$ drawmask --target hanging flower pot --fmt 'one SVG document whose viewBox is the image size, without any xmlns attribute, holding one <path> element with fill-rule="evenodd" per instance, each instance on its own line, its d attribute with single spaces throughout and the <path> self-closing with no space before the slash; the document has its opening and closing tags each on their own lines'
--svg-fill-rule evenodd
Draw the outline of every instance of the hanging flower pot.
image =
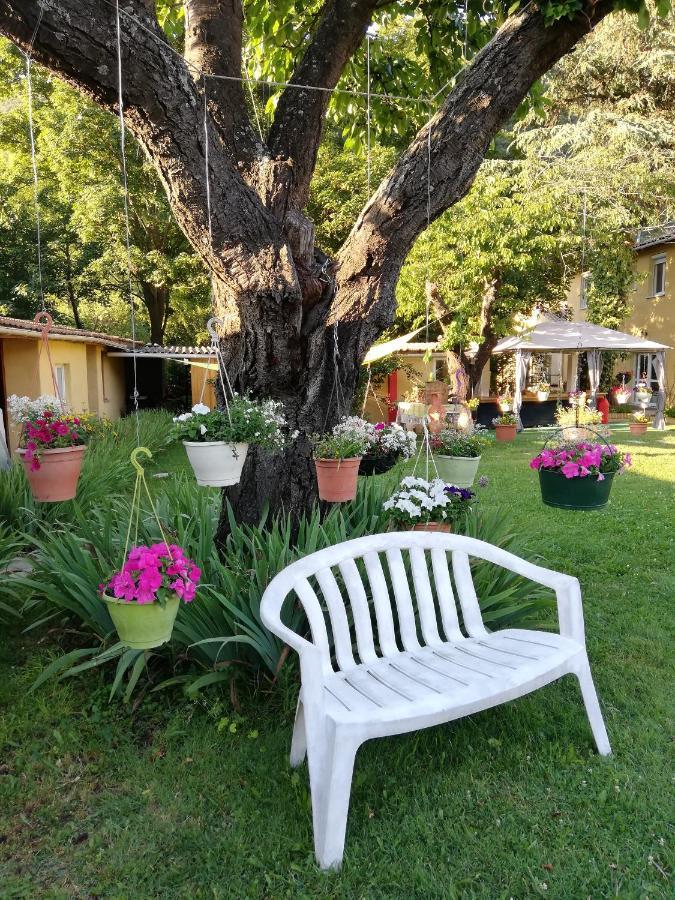
<svg viewBox="0 0 675 900">
<path fill-rule="evenodd" d="M 434 453 L 433 458 L 436 470 L 440 478 L 446 483 L 461 487 L 470 488 L 473 484 L 479 467 L 481 456 L 473 457 L 445 456 Z"/>
<path fill-rule="evenodd" d="M 652 395 L 652 391 L 644 391 L 636 390 L 636 399 L 638 403 L 643 404 L 647 404 L 651 401 Z"/>
<path fill-rule="evenodd" d="M 382 505 L 392 528 L 402 527 L 408 530 L 447 533 L 453 530 L 453 525 L 464 521 L 471 508 L 475 495 L 471 490 L 446 484 L 439 478 L 430 481 L 412 476 L 403 478 L 398 489 Z"/>
<path fill-rule="evenodd" d="M 108 583 L 99 587 L 121 642 L 134 649 L 150 649 L 160 646 L 170 640 L 180 601 L 190 603 L 194 597 L 202 572 L 191 560 L 187 559 L 180 547 L 163 542 L 148 546 L 138 546 L 131 549 L 121 570 L 111 577 Z"/>
<path fill-rule="evenodd" d="M 356 498 L 359 468 L 362 459 L 359 457 L 340 459 L 315 459 L 319 498 L 328 502 L 346 502 Z"/>
<path fill-rule="evenodd" d="M 213 442 L 194 442 L 184 441 L 183 444 L 198 484 L 202 486 L 222 487 L 237 484 L 241 478 L 241 474 L 248 450 L 248 443 L 242 443 L 230 444 L 223 441 Z"/>
<path fill-rule="evenodd" d="M 282 449 L 285 442 L 283 430 L 287 426 L 279 403 L 269 400 L 258 402 L 234 394 L 223 410 L 212 410 L 203 403 L 196 404 L 189 413 L 184 413 L 176 417 L 169 439 L 182 441 L 199 485 L 219 487 L 230 486 L 239 483 L 249 444 L 272 449 Z"/>
<path fill-rule="evenodd" d="M 548 400 L 550 392 L 548 391 L 538 390 L 536 394 L 538 402 L 544 402 Z"/>
<path fill-rule="evenodd" d="M 408 459 L 415 454 L 417 436 L 412 431 L 408 431 L 399 424 L 381 422 L 374 424 L 369 423 L 357 417 L 350 417 L 344 419 L 337 427 L 338 429 L 353 428 L 360 436 L 363 432 L 367 437 L 367 447 L 360 466 L 359 474 L 366 476 L 382 474 L 390 470 L 401 459 Z"/>
<path fill-rule="evenodd" d="M 35 457 L 31 457 L 26 449 L 19 449 L 18 453 L 22 460 L 33 498 L 39 502 L 63 502 L 75 498 L 86 446 L 82 445 L 40 451 L 39 464 L 35 465 Z"/>
<path fill-rule="evenodd" d="M 343 502 L 352 500 L 356 497 L 359 468 L 362 458 L 372 446 L 372 425 L 359 417 L 349 417 L 342 420 L 327 434 L 312 436 L 311 440 L 314 446 L 314 460 L 317 478 L 319 499 L 329 502 Z"/>
<path fill-rule="evenodd" d="M 452 533 L 452 523 L 426 522 L 428 523 L 419 523 L 412 526 L 410 530 L 415 531 L 427 532 Z"/>
<path fill-rule="evenodd" d="M 18 454 L 21 458 L 34 499 L 39 502 L 60 502 L 70 500 L 75 497 L 85 449 L 86 431 L 79 417 L 66 413 L 57 397 L 43 396 L 31 401 L 28 397 L 12 395 L 8 399 L 8 409 L 12 420 L 20 426 Z"/>
<path fill-rule="evenodd" d="M 560 508 L 581 510 L 598 509 L 607 505 L 613 481 L 614 473 L 608 473 L 601 482 L 597 478 L 567 478 L 559 472 L 540 469 L 539 476 L 542 501 L 547 505 Z"/>
<path fill-rule="evenodd" d="M 165 601 L 163 606 L 156 602 L 145 604 L 129 602 L 104 595 L 103 597 L 121 642 L 133 649 L 152 649 L 170 641 L 179 605 L 179 598 L 175 596 Z"/>
<path fill-rule="evenodd" d="M 619 390 L 614 393 L 615 398 L 618 405 L 626 405 L 630 403 L 631 395 L 630 391 L 621 391 Z"/>
<path fill-rule="evenodd" d="M 370 476 L 383 474 L 392 469 L 396 464 L 400 457 L 396 455 L 381 455 L 377 456 L 367 455 L 361 459 L 359 474 L 365 476 Z"/>
<path fill-rule="evenodd" d="M 607 504 L 615 475 L 620 473 L 631 464 L 630 454 L 624 454 L 608 443 L 594 443 L 583 441 L 576 443 L 563 443 L 558 446 L 546 447 L 530 461 L 530 467 L 538 471 L 542 501 L 547 505 L 560 508 L 582 510 L 599 509 Z"/>
</svg>

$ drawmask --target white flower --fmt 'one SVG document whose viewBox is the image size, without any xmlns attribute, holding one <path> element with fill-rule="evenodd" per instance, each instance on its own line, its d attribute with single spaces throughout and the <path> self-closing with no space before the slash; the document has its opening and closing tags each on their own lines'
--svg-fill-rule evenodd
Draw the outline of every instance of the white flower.
<svg viewBox="0 0 675 900">
<path fill-rule="evenodd" d="M 178 416 L 173 419 L 174 422 L 183 422 L 188 420 L 192 417 L 192 413 L 187 412 L 189 413 L 184 413 Z"/>
<path fill-rule="evenodd" d="M 201 423 L 200 428 L 200 432 L 203 436 L 207 431 L 207 429 L 205 425 Z"/>
<path fill-rule="evenodd" d="M 210 408 L 206 405 L 202 403 L 196 403 L 192 408 L 192 413 L 199 415 L 206 414 L 210 412 Z"/>
</svg>

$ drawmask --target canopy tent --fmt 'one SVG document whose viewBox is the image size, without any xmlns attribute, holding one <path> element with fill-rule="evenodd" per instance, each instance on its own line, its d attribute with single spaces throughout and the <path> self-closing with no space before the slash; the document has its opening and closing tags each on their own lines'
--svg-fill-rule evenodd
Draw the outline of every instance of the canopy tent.
<svg viewBox="0 0 675 900">
<path fill-rule="evenodd" d="M 657 430 L 665 430 L 664 410 L 665 406 L 665 351 L 669 348 L 665 345 L 639 337 L 586 322 L 570 322 L 560 319 L 547 319 L 522 333 L 504 338 L 495 346 L 494 354 L 514 352 L 516 356 L 516 380 L 514 396 L 514 411 L 521 429 L 520 410 L 522 403 L 522 394 L 532 353 L 544 353 L 585 352 L 587 356 L 592 399 L 597 394 L 602 366 L 602 351 L 645 353 L 655 354 L 655 369 L 658 386 L 655 417 L 653 427 Z"/>
</svg>

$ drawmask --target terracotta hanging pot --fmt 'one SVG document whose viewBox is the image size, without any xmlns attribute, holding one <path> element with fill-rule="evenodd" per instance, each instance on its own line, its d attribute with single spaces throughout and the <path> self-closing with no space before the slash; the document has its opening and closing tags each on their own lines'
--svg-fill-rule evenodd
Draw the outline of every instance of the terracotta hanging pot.
<svg viewBox="0 0 675 900">
<path fill-rule="evenodd" d="M 31 461 L 26 458 L 26 452 L 23 448 L 17 451 L 23 463 L 29 485 L 34 499 L 39 502 L 61 502 L 71 500 L 75 497 L 86 445 L 80 445 L 62 448 L 39 450 L 40 467 L 34 471 L 31 467 Z"/>
<path fill-rule="evenodd" d="M 184 441 L 183 444 L 199 485 L 204 486 L 224 487 L 236 484 L 240 481 L 242 469 L 247 455 L 248 443 L 204 442 L 192 442 Z"/>
<path fill-rule="evenodd" d="M 361 461 L 361 457 L 343 459 L 315 459 L 319 498 L 328 502 L 343 502 L 352 500 L 356 497 L 359 468 Z"/>
<path fill-rule="evenodd" d="M 517 427 L 515 424 L 510 425 L 506 424 L 495 425 L 496 441 L 507 442 L 515 440 Z"/>
<path fill-rule="evenodd" d="M 412 526 L 410 530 L 425 532 L 448 533 L 452 532 L 452 523 L 426 522 L 428 523 L 419 523 Z"/>
</svg>

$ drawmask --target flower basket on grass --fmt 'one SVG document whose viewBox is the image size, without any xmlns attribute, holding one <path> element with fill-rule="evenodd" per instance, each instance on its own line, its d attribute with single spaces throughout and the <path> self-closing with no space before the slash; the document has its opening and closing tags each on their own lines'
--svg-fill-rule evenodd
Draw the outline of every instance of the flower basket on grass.
<svg viewBox="0 0 675 900">
<path fill-rule="evenodd" d="M 434 463 L 439 476 L 447 483 L 459 487 L 468 488 L 472 486 L 479 467 L 482 451 L 489 444 L 490 439 L 482 428 L 478 425 L 472 434 L 451 429 L 444 430 L 430 438 L 430 443 L 433 454 Z"/>
<path fill-rule="evenodd" d="M 560 508 L 584 510 L 603 508 L 608 502 L 614 476 L 623 472 L 631 463 L 630 454 L 621 452 L 614 445 L 582 441 L 574 443 L 564 443 L 550 448 L 546 447 L 530 461 L 530 467 L 538 471 L 542 498 L 544 504 Z"/>
<path fill-rule="evenodd" d="M 413 476 L 403 478 L 397 491 L 383 503 L 383 507 L 393 525 L 409 530 L 450 532 L 456 524 L 464 520 L 471 507 L 471 501 L 475 499 L 475 495 L 471 490 L 447 484 L 440 478 L 431 481 Z"/>
<path fill-rule="evenodd" d="M 13 395 L 8 400 L 8 409 L 13 420 L 20 425 L 19 448 L 18 453 L 22 461 L 33 497 L 37 502 L 59 502 L 71 500 L 75 497 L 85 451 L 86 429 L 78 417 L 63 411 L 57 397 L 43 396 L 34 401 L 24 397 Z"/>
<path fill-rule="evenodd" d="M 103 599 L 107 606 L 121 642 L 134 649 L 149 649 L 157 647 L 170 640 L 180 601 L 188 603 L 193 600 L 201 575 L 200 569 L 186 557 L 180 547 L 162 542 L 149 546 L 136 546 L 131 549 L 121 570 L 113 575 L 109 582 L 99 587 Z"/>
<path fill-rule="evenodd" d="M 353 500 L 356 496 L 360 463 L 370 444 L 369 431 L 369 423 L 357 417 L 344 418 L 328 434 L 312 436 L 314 447 L 313 455 L 316 469 L 319 499 L 329 502 L 344 502 Z"/>
<path fill-rule="evenodd" d="M 281 449 L 284 444 L 283 430 L 287 425 L 280 404 L 272 400 L 256 401 L 235 394 L 229 401 L 226 409 L 211 410 L 203 403 L 196 404 L 191 411 L 177 416 L 170 434 L 170 439 L 182 441 L 199 485 L 221 487 L 233 485 L 239 482 L 249 446 L 256 445 L 273 449 Z"/>
<path fill-rule="evenodd" d="M 496 440 L 502 442 L 507 442 L 512 441 L 516 438 L 517 423 L 516 416 L 512 413 L 504 413 L 503 415 L 493 418 L 492 424 L 495 429 Z"/>
</svg>

